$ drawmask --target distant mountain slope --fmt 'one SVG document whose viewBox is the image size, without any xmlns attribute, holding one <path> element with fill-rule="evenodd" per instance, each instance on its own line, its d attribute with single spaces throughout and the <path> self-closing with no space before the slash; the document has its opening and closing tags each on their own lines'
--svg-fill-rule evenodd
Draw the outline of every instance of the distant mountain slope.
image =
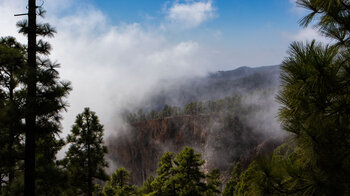
<svg viewBox="0 0 350 196">
<path fill-rule="evenodd" d="M 207 76 L 175 81 L 165 81 L 160 85 L 159 89 L 156 89 L 154 95 L 144 101 L 144 109 L 160 109 L 165 105 L 173 105 L 182 106 L 188 103 L 198 101 L 212 100 L 234 95 L 235 94 L 239 94 L 243 95 L 255 90 L 264 89 L 275 89 L 279 87 L 280 65 L 274 66 L 266 66 L 254 68 L 242 67 L 229 71 L 221 71 L 209 74 Z"/>
</svg>

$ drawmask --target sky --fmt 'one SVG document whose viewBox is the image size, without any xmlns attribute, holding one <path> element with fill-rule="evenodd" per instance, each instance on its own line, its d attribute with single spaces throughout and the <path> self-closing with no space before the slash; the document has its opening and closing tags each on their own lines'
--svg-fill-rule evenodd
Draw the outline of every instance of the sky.
<svg viewBox="0 0 350 196">
<path fill-rule="evenodd" d="M 113 132 L 120 121 L 119 112 L 126 108 L 131 108 L 153 92 L 164 79 L 174 79 L 205 75 L 209 72 L 213 72 L 221 70 L 230 70 L 243 66 L 251 67 L 280 64 L 286 56 L 289 45 L 292 41 L 305 41 L 314 39 L 323 40 L 314 28 L 300 28 L 298 22 L 307 12 L 295 5 L 295 0 L 151 0 L 37 0 L 37 4 L 42 5 L 47 11 L 46 17 L 38 22 L 47 22 L 56 27 L 57 31 L 55 38 L 47 39 L 53 46 L 50 58 L 61 64 L 60 72 L 62 79 L 72 81 L 73 90 L 68 98 L 70 106 L 67 112 L 63 113 L 63 137 L 69 132 L 77 114 L 83 111 L 83 107 L 89 107 L 98 114 L 107 132 L 106 137 Z M 15 23 L 20 20 L 26 17 L 13 17 L 14 14 L 26 12 L 26 0 L 0 0 L 0 36 L 15 36 L 21 42 L 26 43 L 26 38 L 17 34 Z"/>
</svg>

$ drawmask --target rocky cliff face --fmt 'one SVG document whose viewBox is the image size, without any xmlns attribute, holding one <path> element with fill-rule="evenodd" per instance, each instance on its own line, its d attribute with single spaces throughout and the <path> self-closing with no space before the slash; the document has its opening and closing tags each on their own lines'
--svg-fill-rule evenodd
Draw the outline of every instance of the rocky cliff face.
<svg viewBox="0 0 350 196">
<path fill-rule="evenodd" d="M 256 148 L 265 139 L 262 135 L 253 132 L 249 127 L 245 127 L 237 118 L 225 118 L 202 115 L 185 115 L 181 116 L 171 117 L 146 121 L 134 124 L 123 128 L 118 136 L 110 139 L 108 143 L 109 153 L 109 158 L 119 167 L 124 167 L 130 171 L 132 182 L 141 185 L 147 177 L 155 174 L 161 155 L 166 151 L 177 152 L 181 151 L 186 146 L 193 147 L 197 153 L 202 153 L 202 158 L 207 162 L 204 166 L 205 172 L 214 168 L 219 168 L 223 174 L 223 180 L 229 176 L 232 167 L 235 161 L 236 161 Z"/>
</svg>

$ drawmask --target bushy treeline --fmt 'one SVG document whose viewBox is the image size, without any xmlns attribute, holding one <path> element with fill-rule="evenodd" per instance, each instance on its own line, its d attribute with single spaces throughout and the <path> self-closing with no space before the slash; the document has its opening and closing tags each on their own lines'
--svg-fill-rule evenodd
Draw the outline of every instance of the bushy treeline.
<svg viewBox="0 0 350 196">
<path fill-rule="evenodd" d="M 135 123 L 147 120 L 150 120 L 160 118 L 164 118 L 173 116 L 186 115 L 218 115 L 229 112 L 234 112 L 232 111 L 238 112 L 242 109 L 241 102 L 241 97 L 237 95 L 236 96 L 228 97 L 222 99 L 205 101 L 203 102 L 192 102 L 187 104 L 183 107 L 165 105 L 161 111 L 152 110 L 145 113 L 143 109 L 139 109 L 136 113 L 127 113 L 125 116 L 126 121 L 130 123 Z"/>
<path fill-rule="evenodd" d="M 350 195 L 350 79 L 350 28 L 349 24 L 350 14 L 350 1 L 336 0 L 298 0 L 297 3 L 311 12 L 301 20 L 301 24 L 307 26 L 311 23 L 324 35 L 333 40 L 332 44 L 327 45 L 313 41 L 305 44 L 298 42 L 291 44 L 288 57 L 284 61 L 282 67 L 282 89 L 277 98 L 281 105 L 279 116 L 284 130 L 290 133 L 290 140 L 276 149 L 272 154 L 268 154 L 259 157 L 250 164 L 248 168 L 242 168 L 238 163 L 232 173 L 231 179 L 226 186 L 223 195 Z"/>
</svg>

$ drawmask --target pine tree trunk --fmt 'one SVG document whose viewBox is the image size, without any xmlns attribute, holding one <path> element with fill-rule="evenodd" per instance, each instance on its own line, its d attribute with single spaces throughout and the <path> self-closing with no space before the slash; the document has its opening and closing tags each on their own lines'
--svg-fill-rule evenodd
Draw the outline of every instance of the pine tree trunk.
<svg viewBox="0 0 350 196">
<path fill-rule="evenodd" d="M 15 165 L 13 145 L 14 145 L 15 135 L 15 131 L 16 125 L 15 127 L 16 119 L 11 119 L 10 123 L 9 136 L 9 140 L 8 151 L 9 155 L 8 159 L 9 167 L 9 179 L 8 181 L 10 186 L 12 184 L 14 177 L 14 169 Z M 12 108 L 14 105 L 14 89 L 13 74 L 13 70 L 14 69 L 10 68 L 10 76 L 9 95 L 11 106 Z M 14 117 L 12 113 L 10 117 Z"/>
<path fill-rule="evenodd" d="M 88 142 L 87 140 L 88 148 L 88 196 L 92 196 L 92 177 L 91 166 L 92 168 L 91 163 L 91 140 L 90 142 L 91 135 L 89 123 L 90 123 L 89 120 L 89 116 L 87 116 L 87 138 Z"/>
<path fill-rule="evenodd" d="M 26 111 L 25 122 L 26 120 L 25 133 L 26 134 L 25 141 L 25 159 L 24 188 L 24 192 L 25 196 L 35 196 L 35 148 L 36 126 L 36 77 L 36 15 L 36 0 L 28 0 L 29 9 L 28 22 L 28 75 L 27 84 Z"/>
</svg>

